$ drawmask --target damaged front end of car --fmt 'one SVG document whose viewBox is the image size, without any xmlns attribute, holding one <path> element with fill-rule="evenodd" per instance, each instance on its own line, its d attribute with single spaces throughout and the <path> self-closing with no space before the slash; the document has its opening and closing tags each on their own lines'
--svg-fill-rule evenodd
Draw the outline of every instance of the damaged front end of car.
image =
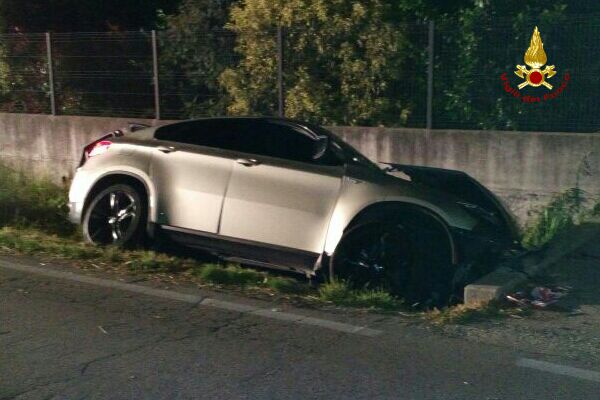
<svg viewBox="0 0 600 400">
<path fill-rule="evenodd" d="M 470 230 L 455 228 L 450 229 L 459 255 L 454 283 L 455 288 L 462 288 L 466 284 L 475 280 L 494 269 L 503 257 L 522 250 L 519 239 L 519 230 L 515 218 L 508 208 L 495 195 L 476 180 L 464 172 L 460 171 L 429 167 L 384 163 L 384 172 L 397 176 L 397 174 L 416 185 L 434 189 L 440 191 L 453 197 L 458 205 L 479 222 Z"/>
</svg>

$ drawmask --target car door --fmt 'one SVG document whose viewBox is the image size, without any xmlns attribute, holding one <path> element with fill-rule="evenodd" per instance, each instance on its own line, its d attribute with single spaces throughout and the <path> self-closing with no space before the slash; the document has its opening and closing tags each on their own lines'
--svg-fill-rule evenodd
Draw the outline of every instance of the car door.
<svg viewBox="0 0 600 400">
<path fill-rule="evenodd" d="M 151 177 L 155 185 L 158 199 L 157 224 L 217 234 L 225 194 L 233 168 L 233 160 L 224 156 L 218 148 L 218 121 L 191 121 L 159 128 L 155 135 L 157 140 L 151 163 Z"/>
<path fill-rule="evenodd" d="M 312 160 L 316 142 L 299 129 L 284 124 L 270 123 L 256 123 L 244 134 L 253 141 L 252 154 L 240 155 L 234 165 L 222 212 L 220 235 L 318 254 L 322 252 L 330 217 L 340 191 L 344 169 L 341 163 L 320 164 Z"/>
</svg>

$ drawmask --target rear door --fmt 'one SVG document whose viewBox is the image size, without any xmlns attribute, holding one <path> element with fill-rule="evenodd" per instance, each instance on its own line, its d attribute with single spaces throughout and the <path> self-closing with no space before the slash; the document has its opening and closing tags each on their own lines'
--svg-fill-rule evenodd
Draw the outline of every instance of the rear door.
<svg viewBox="0 0 600 400">
<path fill-rule="evenodd" d="M 317 143 L 300 129 L 287 125 L 274 122 L 268 123 L 260 121 L 246 127 L 245 136 L 252 145 L 246 147 L 247 154 L 240 153 L 234 164 L 222 212 L 220 235 L 318 254 L 322 251 L 331 214 L 337 200 L 341 186 L 344 169 L 341 162 L 317 162 L 312 160 Z"/>
<path fill-rule="evenodd" d="M 217 234 L 224 197 L 233 168 L 233 158 L 224 156 L 218 148 L 219 132 L 218 121 L 206 121 L 193 121 L 170 125 L 158 129 L 155 135 L 157 139 L 151 163 L 151 177 L 156 187 L 158 202 L 157 223 L 170 226 Z"/>
</svg>

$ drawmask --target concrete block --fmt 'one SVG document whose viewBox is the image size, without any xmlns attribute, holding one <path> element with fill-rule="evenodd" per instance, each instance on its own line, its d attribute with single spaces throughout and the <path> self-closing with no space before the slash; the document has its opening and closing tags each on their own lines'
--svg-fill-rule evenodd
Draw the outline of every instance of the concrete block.
<svg viewBox="0 0 600 400">
<path fill-rule="evenodd" d="M 464 290 L 464 305 L 476 307 L 486 303 L 492 300 L 497 299 L 509 292 L 527 280 L 527 276 L 523 273 L 515 271 L 506 267 L 501 267 L 472 284 L 466 286 Z"/>
</svg>

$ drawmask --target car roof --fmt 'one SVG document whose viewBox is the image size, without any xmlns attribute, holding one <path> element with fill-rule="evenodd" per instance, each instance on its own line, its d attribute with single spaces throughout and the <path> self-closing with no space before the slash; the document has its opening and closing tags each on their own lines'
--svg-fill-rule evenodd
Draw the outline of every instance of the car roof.
<svg viewBox="0 0 600 400">
<path fill-rule="evenodd" d="M 314 140 L 324 135 L 330 137 L 334 135 L 323 128 L 316 129 L 318 128 L 316 126 L 302 121 L 292 119 L 277 117 L 266 117 L 244 116 L 234 116 L 228 117 L 211 117 L 191 119 L 172 123 L 164 126 L 170 126 L 198 122 L 204 122 L 213 121 L 217 122 L 222 121 L 239 121 L 258 122 L 262 122 L 283 125 L 295 128 L 299 128 L 308 133 Z"/>
</svg>

